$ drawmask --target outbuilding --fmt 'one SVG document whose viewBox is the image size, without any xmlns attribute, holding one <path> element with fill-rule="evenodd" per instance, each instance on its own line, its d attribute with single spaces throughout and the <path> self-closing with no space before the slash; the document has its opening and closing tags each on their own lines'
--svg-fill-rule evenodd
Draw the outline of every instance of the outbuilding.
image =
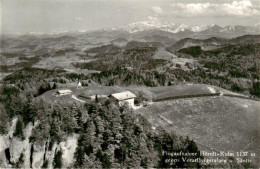
<svg viewBox="0 0 260 169">
<path fill-rule="evenodd" d="M 58 90 L 57 93 L 59 95 L 67 95 L 72 93 L 73 92 L 69 89 L 61 89 L 63 90 Z"/>
</svg>

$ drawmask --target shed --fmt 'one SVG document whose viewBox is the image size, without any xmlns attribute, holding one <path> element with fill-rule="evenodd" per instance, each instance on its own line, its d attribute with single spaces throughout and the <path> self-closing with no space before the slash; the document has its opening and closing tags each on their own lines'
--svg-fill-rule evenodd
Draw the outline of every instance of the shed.
<svg viewBox="0 0 260 169">
<path fill-rule="evenodd" d="M 57 94 L 62 95 L 67 95 L 72 93 L 73 92 L 69 89 L 61 89 L 63 90 L 59 90 L 58 89 Z"/>
</svg>

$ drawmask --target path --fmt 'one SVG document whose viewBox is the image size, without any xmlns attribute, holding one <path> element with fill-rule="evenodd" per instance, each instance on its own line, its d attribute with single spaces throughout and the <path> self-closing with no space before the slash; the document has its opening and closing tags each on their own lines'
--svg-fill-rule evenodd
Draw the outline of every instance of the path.
<svg viewBox="0 0 260 169">
<path fill-rule="evenodd" d="M 78 101 L 85 103 L 85 101 L 83 100 L 78 99 L 75 95 L 73 95 L 70 97 Z"/>
</svg>

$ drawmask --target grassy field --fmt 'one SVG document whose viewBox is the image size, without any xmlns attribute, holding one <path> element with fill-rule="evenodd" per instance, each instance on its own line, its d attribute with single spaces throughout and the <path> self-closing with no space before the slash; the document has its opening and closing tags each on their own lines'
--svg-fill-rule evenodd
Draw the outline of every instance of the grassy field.
<svg viewBox="0 0 260 169">
<path fill-rule="evenodd" d="M 173 97 L 171 98 L 177 97 L 175 98 L 180 97 L 193 96 L 195 97 L 199 95 L 215 94 L 216 93 L 222 94 L 241 95 L 218 87 L 204 84 L 181 84 L 183 85 L 166 86 L 162 87 L 158 87 L 146 88 L 146 90 L 149 90 L 152 94 L 153 92 L 153 100 L 168 98 Z"/>
<path fill-rule="evenodd" d="M 136 110 L 136 113 L 144 115 L 155 127 L 162 126 L 168 130 L 173 131 L 183 136 L 188 136 L 193 139 L 198 143 L 200 149 L 210 151 L 212 150 L 217 151 L 244 151 L 255 152 L 259 157 L 260 149 L 260 106 L 259 102 L 246 99 L 234 98 L 222 96 L 216 97 L 207 97 L 195 98 L 179 99 L 153 103 L 152 105 Z"/>
<path fill-rule="evenodd" d="M 73 67 L 72 63 L 80 62 L 91 61 L 87 59 L 87 60 L 82 59 L 81 57 L 76 55 L 76 53 L 70 53 L 63 56 L 51 57 L 50 57 L 40 60 L 36 65 L 35 63 L 34 67 L 41 68 L 50 69 L 59 68 L 63 68 L 72 69 Z"/>
<path fill-rule="evenodd" d="M 158 50 L 153 56 L 154 59 L 158 59 L 173 60 L 171 59 L 176 58 L 178 57 L 173 54 L 167 51 L 162 48 L 158 49 Z"/>
<path fill-rule="evenodd" d="M 231 92 L 221 88 L 214 86 L 202 84 L 187 84 L 171 86 L 158 87 L 126 86 L 128 87 L 120 86 L 85 86 L 81 89 L 77 89 L 77 84 L 75 83 L 67 83 L 69 84 L 64 84 L 59 87 L 63 88 L 67 88 L 71 89 L 74 95 L 77 96 L 82 96 L 87 97 L 95 95 L 109 95 L 115 93 L 126 91 L 130 91 L 136 95 L 138 96 L 142 95 L 145 98 L 150 101 L 155 101 L 160 100 L 166 98 L 172 98 L 172 99 L 176 98 L 180 98 L 190 96 L 194 97 L 203 95 L 220 94 L 228 94 L 241 96 L 239 94 Z M 46 96 L 43 96 L 51 99 L 49 100 L 59 100 L 65 96 L 58 97 L 54 96 L 54 95 L 58 89 L 57 89 L 46 92 L 46 93 L 42 94 Z"/>
<path fill-rule="evenodd" d="M 185 66 L 186 63 L 189 62 L 187 63 L 192 63 L 192 64 L 197 61 L 193 59 L 184 58 L 180 58 L 177 56 L 169 52 L 162 48 L 160 48 L 153 56 L 154 59 L 163 59 L 171 62 L 172 64 L 172 66 L 169 66 L 174 69 L 178 67 L 174 66 L 177 64 L 182 66 L 180 67 L 184 70 L 189 70 L 187 66 Z"/>
</svg>

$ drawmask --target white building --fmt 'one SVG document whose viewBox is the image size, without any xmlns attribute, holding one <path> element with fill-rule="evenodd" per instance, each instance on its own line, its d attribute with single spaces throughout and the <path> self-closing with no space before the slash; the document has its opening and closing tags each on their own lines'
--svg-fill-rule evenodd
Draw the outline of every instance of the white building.
<svg viewBox="0 0 260 169">
<path fill-rule="evenodd" d="M 82 89 L 83 87 L 82 88 L 82 83 L 80 82 L 78 82 L 77 87 L 77 89 Z"/>
<path fill-rule="evenodd" d="M 58 90 L 57 93 L 59 95 L 67 95 L 72 93 L 73 92 L 69 89 L 61 89 L 63 90 Z"/>
<path fill-rule="evenodd" d="M 119 105 L 119 106 L 123 106 L 124 104 L 128 104 L 129 107 L 133 108 L 134 106 L 134 100 L 136 97 L 136 95 L 128 91 L 123 92 L 119 93 L 111 94 L 112 97 L 118 101 Z"/>
</svg>

